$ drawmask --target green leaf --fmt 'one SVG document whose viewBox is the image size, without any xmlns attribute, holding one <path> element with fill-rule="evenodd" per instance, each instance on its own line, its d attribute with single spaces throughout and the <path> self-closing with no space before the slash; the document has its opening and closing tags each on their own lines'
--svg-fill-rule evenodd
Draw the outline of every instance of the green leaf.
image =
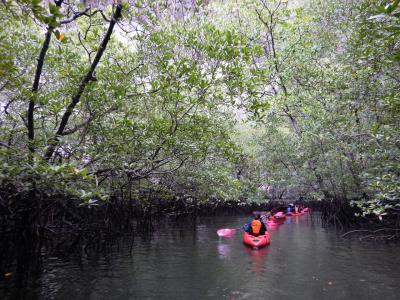
<svg viewBox="0 0 400 300">
<path fill-rule="evenodd" d="M 54 4 L 50 2 L 49 1 L 49 5 L 48 3 L 49 7 L 50 13 L 54 15 L 58 10 L 60 8 L 58 7 Z"/>
<path fill-rule="evenodd" d="M 60 39 L 60 34 L 59 30 L 57 30 L 53 31 L 53 32 L 57 39 Z"/>
</svg>

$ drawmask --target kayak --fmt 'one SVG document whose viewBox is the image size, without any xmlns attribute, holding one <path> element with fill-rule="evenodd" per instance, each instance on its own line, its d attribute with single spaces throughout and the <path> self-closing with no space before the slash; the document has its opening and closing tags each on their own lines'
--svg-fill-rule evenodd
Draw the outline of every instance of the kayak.
<svg viewBox="0 0 400 300">
<path fill-rule="evenodd" d="M 279 218 L 275 218 L 275 222 L 279 225 L 281 225 L 285 223 L 286 217 L 285 215 L 285 217 L 281 218 L 283 217 Z"/>
<path fill-rule="evenodd" d="M 285 217 L 285 216 L 284 212 L 280 211 L 275 214 L 274 215 L 275 218 Z"/>
<path fill-rule="evenodd" d="M 298 216 L 303 215 L 306 213 L 304 212 L 295 213 L 289 212 L 285 214 L 287 215 L 285 216 Z"/>
<path fill-rule="evenodd" d="M 269 219 L 266 223 L 267 227 L 270 228 L 274 228 L 278 226 L 280 224 L 274 221 L 269 221 Z"/>
<path fill-rule="evenodd" d="M 283 224 L 286 219 L 286 215 L 282 212 L 279 212 L 274 215 L 275 221 L 276 222 L 279 224 Z"/>
<path fill-rule="evenodd" d="M 268 232 L 267 231 L 264 235 L 254 236 L 246 232 L 244 232 L 243 239 L 243 243 L 254 248 L 258 248 L 267 246 L 270 242 L 270 237 Z"/>
</svg>

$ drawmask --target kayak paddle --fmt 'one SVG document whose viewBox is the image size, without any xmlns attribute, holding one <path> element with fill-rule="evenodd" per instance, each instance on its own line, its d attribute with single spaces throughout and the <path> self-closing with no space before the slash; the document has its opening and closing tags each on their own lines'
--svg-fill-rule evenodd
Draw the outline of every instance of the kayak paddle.
<svg viewBox="0 0 400 300">
<path fill-rule="evenodd" d="M 243 229 L 241 228 L 236 228 L 232 229 L 228 228 L 224 228 L 222 229 L 218 229 L 217 231 L 217 235 L 221 237 L 231 237 L 235 235 L 237 230 Z"/>
</svg>

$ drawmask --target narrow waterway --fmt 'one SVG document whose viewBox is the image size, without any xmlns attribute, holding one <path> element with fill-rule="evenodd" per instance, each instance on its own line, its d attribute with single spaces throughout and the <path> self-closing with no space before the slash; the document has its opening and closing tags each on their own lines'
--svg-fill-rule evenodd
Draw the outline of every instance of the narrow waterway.
<svg viewBox="0 0 400 300">
<path fill-rule="evenodd" d="M 40 271 L 34 279 L 34 288 L 30 290 L 22 290 L 12 284 L 12 280 L 0 282 L 0 299 L 164 299 L 280 299 L 400 299 L 400 257 L 398 244 L 363 242 L 356 240 L 344 240 L 332 230 L 322 228 L 320 224 L 313 224 L 309 216 L 290 217 L 285 224 L 271 231 L 271 243 L 269 247 L 259 250 L 253 250 L 243 246 L 241 232 L 230 238 L 219 238 L 216 234 L 216 229 L 225 227 L 232 228 L 239 227 L 249 219 L 245 217 L 208 218 L 200 220 L 194 232 L 193 228 L 181 229 L 171 229 L 157 233 L 149 241 L 136 239 L 130 252 L 131 245 L 122 245 L 119 251 L 80 260 L 64 256 L 43 256 Z"/>
</svg>

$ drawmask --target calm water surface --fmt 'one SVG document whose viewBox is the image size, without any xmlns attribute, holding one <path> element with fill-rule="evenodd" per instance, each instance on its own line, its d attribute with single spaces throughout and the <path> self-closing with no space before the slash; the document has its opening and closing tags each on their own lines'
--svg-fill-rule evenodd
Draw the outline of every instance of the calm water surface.
<svg viewBox="0 0 400 300">
<path fill-rule="evenodd" d="M 245 217 L 229 217 L 204 219 L 198 223 L 195 233 L 192 229 L 170 230 L 156 234 L 150 241 L 135 240 L 133 250 L 129 253 L 129 245 L 111 254 L 83 260 L 55 257 L 44 257 L 41 271 L 37 276 L 34 291 L 20 293 L 3 282 L 0 286 L 0 299 L 112 299 L 280 299 L 400 299 L 400 264 L 399 245 L 393 244 L 360 242 L 341 239 L 334 231 L 321 228 L 320 224 L 313 225 L 308 216 L 291 217 L 286 223 L 275 230 L 270 230 L 272 243 L 268 248 L 257 250 L 248 249 L 243 245 L 240 232 L 233 238 L 218 238 L 215 232 L 219 228 L 227 227 L 232 228 L 239 227 L 249 219 Z"/>
</svg>

